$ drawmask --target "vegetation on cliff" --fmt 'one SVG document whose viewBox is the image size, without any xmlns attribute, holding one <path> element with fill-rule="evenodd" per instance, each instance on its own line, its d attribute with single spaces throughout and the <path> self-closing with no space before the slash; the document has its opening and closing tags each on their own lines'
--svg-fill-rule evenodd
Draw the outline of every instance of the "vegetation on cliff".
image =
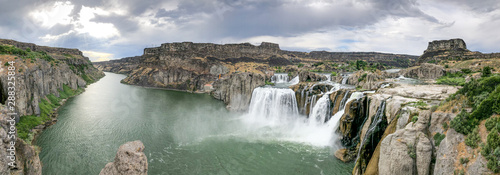
<svg viewBox="0 0 500 175">
<path fill-rule="evenodd" d="M 500 114 L 500 75 L 497 74 L 492 76 L 486 73 L 485 76 L 477 80 L 472 80 L 464 85 L 457 93 L 452 95 L 447 99 L 447 103 L 454 103 L 454 100 L 464 99 L 461 112 L 452 120 L 450 122 L 450 126 L 458 132 L 466 135 L 465 144 L 473 148 L 481 147 L 481 154 L 488 160 L 487 167 L 491 170 L 496 173 L 500 172 L 500 165 L 498 161 L 500 160 L 500 137 L 499 133 L 500 125 L 500 120 L 493 114 Z M 482 143 L 479 134 L 479 124 L 486 119 L 485 126 L 489 132 L 487 138 L 486 143 Z"/>
<path fill-rule="evenodd" d="M 20 138 L 26 141 L 26 143 L 31 143 L 34 135 L 33 134 L 32 129 L 39 125 L 41 125 L 51 120 L 51 117 L 55 111 L 53 110 L 61 105 L 61 101 L 68 98 L 79 94 L 84 91 L 81 87 L 75 90 L 64 84 L 63 89 L 59 91 L 59 98 L 52 94 L 47 95 L 46 98 L 42 98 L 39 104 L 40 110 L 40 116 L 33 115 L 29 115 L 20 117 L 20 121 L 16 124 L 19 138 Z"/>
</svg>

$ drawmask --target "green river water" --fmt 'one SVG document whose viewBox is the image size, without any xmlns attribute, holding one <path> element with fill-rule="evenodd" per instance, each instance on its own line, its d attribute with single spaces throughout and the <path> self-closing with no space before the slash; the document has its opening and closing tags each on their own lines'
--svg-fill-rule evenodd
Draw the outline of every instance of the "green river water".
<svg viewBox="0 0 500 175">
<path fill-rule="evenodd" d="M 43 175 L 61 175 L 78 174 L 85 175 L 98 174 L 106 163 L 113 161 L 118 147 L 128 141 L 141 140 L 144 144 L 149 166 L 148 174 L 154 175 L 159 174 L 266 174 L 272 175 L 281 174 L 287 175 L 296 174 L 351 174 L 353 163 L 346 164 L 336 159 L 330 148 L 293 140 L 293 136 L 287 135 L 288 140 L 276 135 L 288 131 L 270 127 L 253 128 L 243 121 L 244 114 L 228 112 L 221 101 L 216 100 L 206 94 L 195 94 L 183 92 L 153 89 L 121 84 L 120 80 L 126 76 L 107 72 L 105 77 L 88 87 L 84 93 L 68 100 L 59 110 L 58 123 L 44 130 L 35 143 L 42 148 L 40 156 L 43 166 Z"/>
</svg>

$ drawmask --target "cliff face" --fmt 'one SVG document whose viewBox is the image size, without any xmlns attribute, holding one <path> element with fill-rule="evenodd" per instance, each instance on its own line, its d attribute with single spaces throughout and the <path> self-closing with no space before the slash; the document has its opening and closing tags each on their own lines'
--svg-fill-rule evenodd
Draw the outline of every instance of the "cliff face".
<svg viewBox="0 0 500 175">
<path fill-rule="evenodd" d="M 74 89 L 82 88 L 104 76 L 104 73 L 95 68 L 91 63 L 88 58 L 84 57 L 80 51 L 76 49 L 52 48 L 54 47 L 39 46 L 29 43 L 24 43 L 11 40 L 0 40 L 0 45 L 2 48 L 0 58 L 1 63 L 0 68 L 0 93 L 1 101 L 0 122 L 1 126 L 0 131 L 0 150 L 5 150 L 10 148 L 10 142 L 15 140 L 16 158 L 16 167 L 0 167 L 0 174 L 13 174 L 26 172 L 28 174 L 41 174 L 41 165 L 38 155 L 39 149 L 20 139 L 18 134 L 15 139 L 7 138 L 8 125 L 10 117 L 6 115 L 12 111 L 6 109 L 6 103 L 9 90 L 8 79 L 8 62 L 14 61 L 15 73 L 15 103 L 16 101 L 15 111 L 18 115 L 15 118 L 18 123 L 22 117 L 29 115 L 40 116 L 42 109 L 42 99 L 48 101 L 46 96 L 51 95 L 60 96 L 60 92 L 64 91 L 64 87 L 68 87 Z M 6 159 L 2 156 L 0 163 L 2 166 L 7 165 Z M 10 53 L 13 49 L 17 53 Z"/>
<path fill-rule="evenodd" d="M 18 113 L 22 116 L 27 115 L 40 115 L 40 109 L 38 104 L 46 95 L 53 94 L 59 97 L 59 91 L 63 89 L 63 84 L 75 89 L 81 87 L 85 87 L 87 83 L 91 83 L 104 76 L 104 73 L 95 68 L 87 57 L 84 57 L 80 51 L 76 49 L 55 48 L 43 46 L 39 46 L 29 43 L 25 43 L 9 40 L 0 40 L 0 44 L 6 44 L 14 46 L 19 46 L 20 49 L 33 48 L 32 52 L 45 52 L 53 59 L 31 58 L 22 58 L 22 56 L 10 55 L 0 55 L 2 64 L 11 61 L 15 61 L 16 73 L 16 105 Z M 0 80 L 1 84 L 2 104 L 4 104 L 5 97 L 8 91 L 7 67 L 4 64 L 0 70 Z"/>
<path fill-rule="evenodd" d="M 240 73 L 238 74 L 234 74 L 229 77 L 215 82 L 214 85 L 215 91 L 212 92 L 212 96 L 217 99 L 224 101 L 226 104 L 228 109 L 235 111 L 242 111 L 247 110 L 248 106 L 249 106 L 252 95 L 254 89 L 265 84 L 264 76 L 260 74 L 248 73 Z"/>
</svg>

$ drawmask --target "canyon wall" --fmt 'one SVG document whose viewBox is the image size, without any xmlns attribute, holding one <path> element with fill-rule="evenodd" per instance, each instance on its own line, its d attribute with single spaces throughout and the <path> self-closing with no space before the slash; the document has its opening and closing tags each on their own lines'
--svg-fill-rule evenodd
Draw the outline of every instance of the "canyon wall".
<svg viewBox="0 0 500 175">
<path fill-rule="evenodd" d="M 40 116 L 42 109 L 42 100 L 48 100 L 47 95 L 53 95 L 60 98 L 60 93 L 64 91 L 64 87 L 68 87 L 74 90 L 84 88 L 88 84 L 96 81 L 105 75 L 103 72 L 94 67 L 88 58 L 83 56 L 81 51 L 74 49 L 57 48 L 42 46 L 38 46 L 34 44 L 0 39 L 0 45 L 13 47 L 26 51 L 20 55 L 5 53 L 0 54 L 0 95 L 1 99 L 0 124 L 0 148 L 1 154 L 7 153 L 11 141 L 15 141 L 16 167 L 11 167 L 7 166 L 6 156 L 1 156 L 0 161 L 0 174 L 16 174 L 20 173 L 33 174 L 41 174 L 41 164 L 38 155 L 40 148 L 35 147 L 19 138 L 16 131 L 16 138 L 12 139 L 7 137 L 7 132 L 9 128 L 10 118 L 7 114 L 13 111 L 7 110 L 6 103 L 10 85 L 9 87 L 8 67 L 11 66 L 9 62 L 14 61 L 15 73 L 15 100 L 16 104 L 14 110 L 17 114 L 14 119 L 19 122 L 22 117 L 29 115 Z"/>
</svg>

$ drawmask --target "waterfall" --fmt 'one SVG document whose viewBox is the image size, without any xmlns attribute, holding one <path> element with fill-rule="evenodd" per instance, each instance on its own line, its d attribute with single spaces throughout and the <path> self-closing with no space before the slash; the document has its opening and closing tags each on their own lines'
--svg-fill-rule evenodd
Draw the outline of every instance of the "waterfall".
<svg viewBox="0 0 500 175">
<path fill-rule="evenodd" d="M 347 100 L 346 102 L 348 95 L 349 91 L 346 91 L 344 96 L 342 100 L 341 101 L 340 105 L 341 105 L 339 109 L 343 109 L 347 103 Z"/>
<path fill-rule="evenodd" d="M 271 82 L 274 83 L 288 83 L 289 79 L 289 78 L 288 74 L 284 73 L 278 73 L 274 74 L 271 78 Z"/>
<path fill-rule="evenodd" d="M 254 89 L 251 100 L 248 114 L 259 119 L 257 120 L 265 120 L 273 122 L 278 122 L 282 120 L 286 120 L 286 117 L 294 116 L 298 116 L 298 111 L 297 104 L 295 96 L 295 92 L 290 89 L 272 88 L 264 88 L 261 87 Z"/>
<path fill-rule="evenodd" d="M 311 98 L 310 107 L 311 108 L 314 106 L 317 100 L 317 95 L 313 95 Z M 310 114 L 311 116 L 311 114 L 313 110 L 310 110 L 309 116 Z"/>
<path fill-rule="evenodd" d="M 372 120 L 372 122 L 369 126 L 369 127 L 360 143 L 360 146 L 358 150 L 357 157 L 355 162 L 357 162 L 359 158 L 361 150 L 362 150 L 364 145 L 367 141 L 368 137 L 372 134 L 380 122 L 381 123 L 383 120 L 386 102 L 384 99 L 381 103 L 381 104 L 377 110 L 376 114 L 375 115 Z"/>
<path fill-rule="evenodd" d="M 331 74 L 324 74 L 325 77 L 326 75 L 327 80 L 326 81 L 330 82 L 331 80 Z"/>
<path fill-rule="evenodd" d="M 342 80 L 341 84 L 347 84 L 348 76 L 344 76 Z"/>
<path fill-rule="evenodd" d="M 289 81 L 288 83 L 291 85 L 295 85 L 299 83 L 299 76 L 296 76 L 296 77 Z"/>
<path fill-rule="evenodd" d="M 339 126 L 339 121 L 345 110 L 345 106 L 334 115 L 332 117 L 331 110 L 330 94 L 338 90 L 343 86 L 336 84 L 328 92 L 324 93 L 319 98 L 319 95 L 311 95 L 314 84 L 310 87 L 306 87 L 300 93 L 304 101 L 309 101 L 310 107 L 310 113 L 309 117 L 299 114 L 295 92 L 290 89 L 271 87 L 261 87 L 254 89 L 251 100 L 248 113 L 241 118 L 245 122 L 244 129 L 244 134 L 251 133 L 259 138 L 266 138 L 274 140 L 284 140 L 288 141 L 306 143 L 317 146 L 334 148 L 336 149 L 340 147 L 340 136 L 335 132 Z M 364 93 L 355 92 L 350 95 L 346 93 L 343 99 L 347 99 L 345 103 L 362 97 Z"/>
</svg>

